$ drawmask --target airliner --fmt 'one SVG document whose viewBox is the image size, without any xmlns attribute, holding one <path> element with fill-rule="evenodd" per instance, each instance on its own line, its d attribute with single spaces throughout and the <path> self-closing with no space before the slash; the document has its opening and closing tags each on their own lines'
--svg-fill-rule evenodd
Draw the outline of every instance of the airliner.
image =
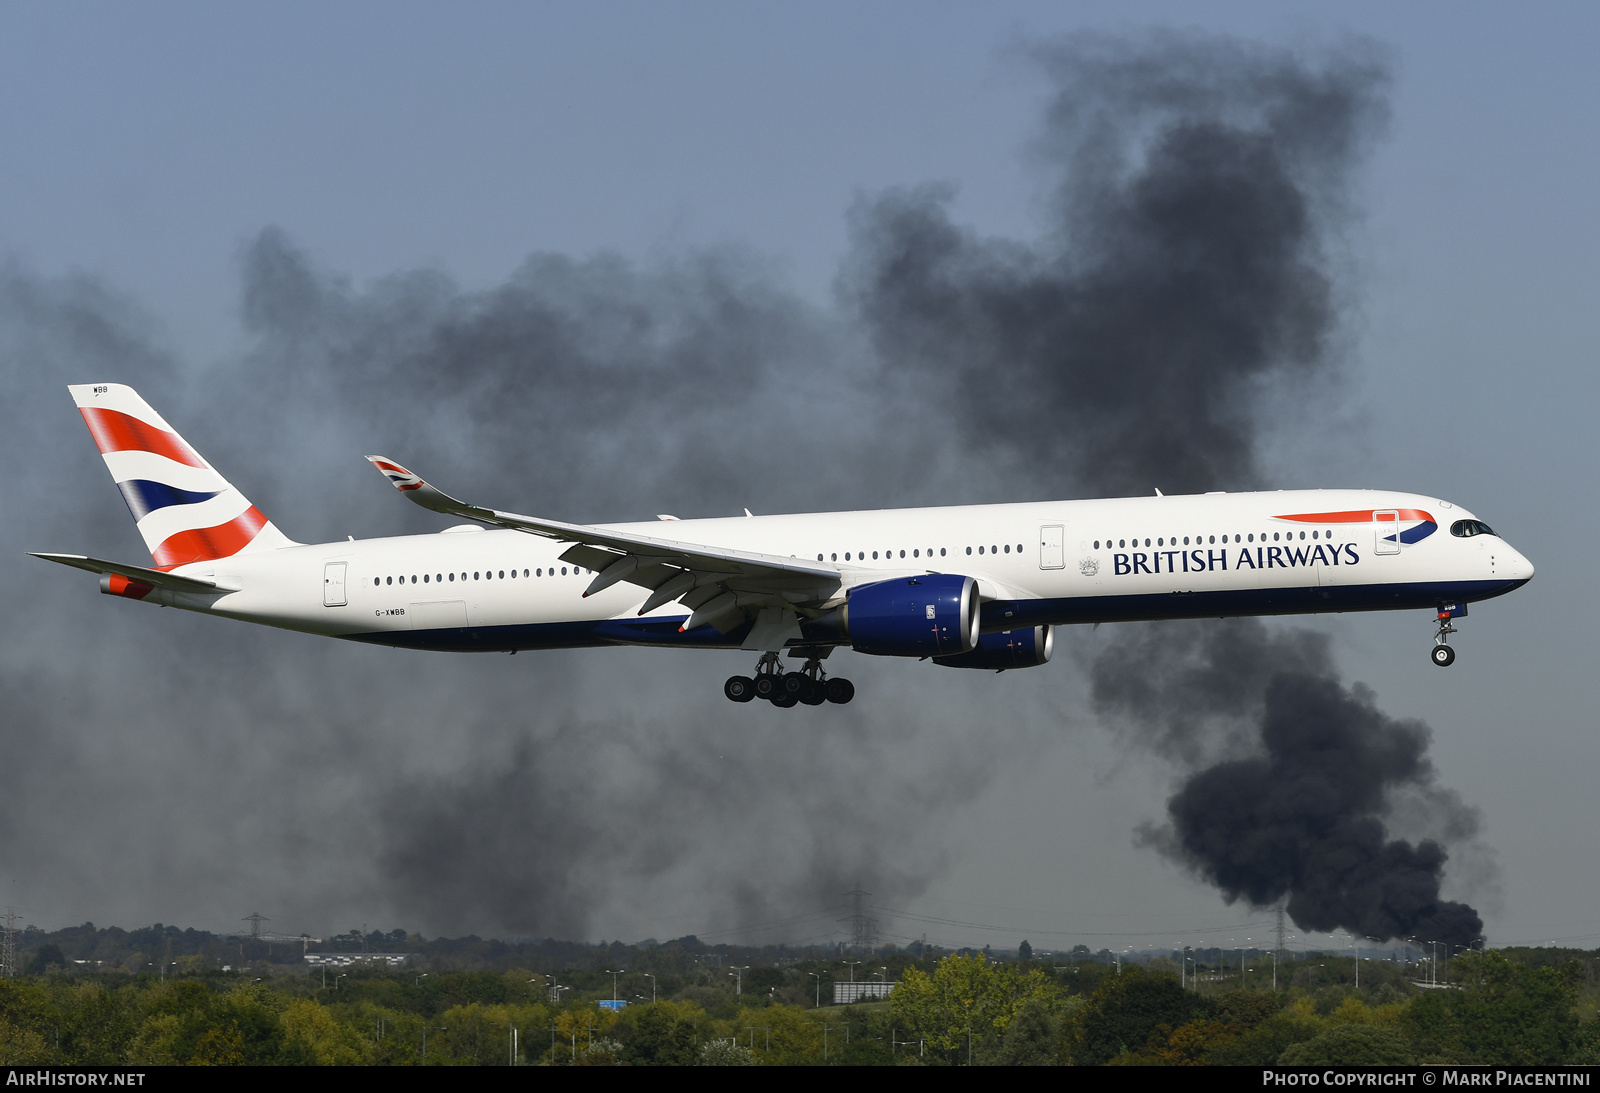
<svg viewBox="0 0 1600 1093">
<path fill-rule="evenodd" d="M 1508 593 L 1532 579 L 1533 565 L 1479 518 L 1451 502 L 1423 495 L 1371 490 L 1310 490 L 1127 498 L 723 518 L 582 525 L 488 509 L 456 500 L 390 458 L 366 457 L 404 497 L 457 523 L 432 534 L 302 545 L 287 538 L 129 386 L 106 383 L 68 387 L 153 557 L 148 567 L 55 552 L 32 555 L 97 574 L 104 594 L 314 634 L 415 650 L 502 651 L 627 645 L 739 650 L 759 654 L 753 673 L 728 678 L 723 693 L 736 703 L 761 698 L 781 707 L 850 702 L 855 687 L 823 666 L 834 650 L 931 661 L 940 666 L 1001 671 L 1048 663 L 1057 626 L 1122 621 L 1415 609 L 1435 612 L 1433 663 L 1449 667 L 1456 655 L 1448 640 L 1469 604 Z"/>
</svg>

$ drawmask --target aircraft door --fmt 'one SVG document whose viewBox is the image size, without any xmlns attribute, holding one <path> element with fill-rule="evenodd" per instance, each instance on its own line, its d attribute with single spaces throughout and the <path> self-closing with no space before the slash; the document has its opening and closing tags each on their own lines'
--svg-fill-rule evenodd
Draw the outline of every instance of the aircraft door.
<svg viewBox="0 0 1600 1093">
<path fill-rule="evenodd" d="M 1047 525 L 1040 528 L 1040 545 L 1039 566 L 1042 570 L 1061 569 L 1065 567 L 1064 554 L 1064 525 Z"/>
<path fill-rule="evenodd" d="M 1400 554 L 1401 548 L 1399 533 L 1399 515 L 1397 510 L 1374 511 L 1373 517 L 1376 529 L 1375 534 L 1375 554 L 1382 555 Z"/>
<path fill-rule="evenodd" d="M 346 587 L 346 575 L 347 563 L 343 562 L 326 563 L 324 577 L 324 606 L 347 606 Z"/>
</svg>

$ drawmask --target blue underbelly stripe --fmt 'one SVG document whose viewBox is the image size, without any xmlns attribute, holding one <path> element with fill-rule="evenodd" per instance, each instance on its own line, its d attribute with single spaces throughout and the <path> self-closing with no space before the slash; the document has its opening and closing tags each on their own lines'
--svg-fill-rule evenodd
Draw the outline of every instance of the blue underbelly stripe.
<svg viewBox="0 0 1600 1093">
<path fill-rule="evenodd" d="M 1257 589 L 1004 601 L 984 604 L 982 626 L 987 632 L 1042 624 L 1065 625 L 1106 622 L 1434 608 L 1443 603 L 1480 601 L 1508 593 L 1527 582 L 1520 580 L 1483 581 Z M 748 622 L 724 635 L 705 625 L 687 634 L 677 631 L 685 616 L 669 618 L 617 619 L 346 634 L 347 639 L 394 647 L 444 651 L 496 651 L 594 647 L 619 645 L 691 648 L 738 648 L 752 625 Z"/>
</svg>

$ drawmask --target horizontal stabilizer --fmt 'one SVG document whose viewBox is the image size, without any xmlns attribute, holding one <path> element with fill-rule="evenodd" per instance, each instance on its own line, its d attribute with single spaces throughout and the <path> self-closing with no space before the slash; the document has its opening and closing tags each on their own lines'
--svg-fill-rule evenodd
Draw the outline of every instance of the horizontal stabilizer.
<svg viewBox="0 0 1600 1093">
<path fill-rule="evenodd" d="M 111 562 L 80 555 L 36 552 L 29 552 L 31 556 L 99 574 L 120 576 L 176 591 L 207 594 L 217 594 L 238 590 L 220 585 L 213 581 L 180 576 L 144 567 Z"/>
</svg>

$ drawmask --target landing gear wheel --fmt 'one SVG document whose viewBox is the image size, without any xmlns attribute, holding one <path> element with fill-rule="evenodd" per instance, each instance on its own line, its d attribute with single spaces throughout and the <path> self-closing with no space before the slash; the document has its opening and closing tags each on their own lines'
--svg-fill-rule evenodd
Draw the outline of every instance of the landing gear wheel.
<svg viewBox="0 0 1600 1093">
<path fill-rule="evenodd" d="M 1434 664 L 1443 667 L 1449 667 L 1455 661 L 1455 650 L 1447 645 L 1436 645 L 1432 651 L 1431 656 Z"/>
<path fill-rule="evenodd" d="M 799 699 L 796 695 L 783 690 L 781 687 L 774 692 L 771 701 L 772 705 L 779 708 L 791 708 L 795 706 L 799 703 Z"/>
<path fill-rule="evenodd" d="M 773 699 L 779 693 L 779 678 L 771 673 L 764 673 L 754 677 L 753 686 L 755 696 L 767 700 Z"/>
<path fill-rule="evenodd" d="M 846 704 L 854 697 L 855 689 L 850 681 L 841 677 L 831 677 L 824 685 L 825 697 L 827 701 L 839 704 Z"/>
<path fill-rule="evenodd" d="M 793 697 L 798 701 L 802 698 L 810 682 L 806 676 L 798 672 L 791 672 L 783 675 L 779 684 L 782 692 Z"/>
<path fill-rule="evenodd" d="M 823 705 L 827 700 L 825 685 L 808 679 L 806 689 L 800 698 L 800 702 L 809 706 Z"/>
<path fill-rule="evenodd" d="M 749 677 L 739 676 L 731 676 L 725 683 L 724 688 L 725 696 L 732 701 L 742 703 L 751 701 L 756 697 L 755 681 Z"/>
</svg>

